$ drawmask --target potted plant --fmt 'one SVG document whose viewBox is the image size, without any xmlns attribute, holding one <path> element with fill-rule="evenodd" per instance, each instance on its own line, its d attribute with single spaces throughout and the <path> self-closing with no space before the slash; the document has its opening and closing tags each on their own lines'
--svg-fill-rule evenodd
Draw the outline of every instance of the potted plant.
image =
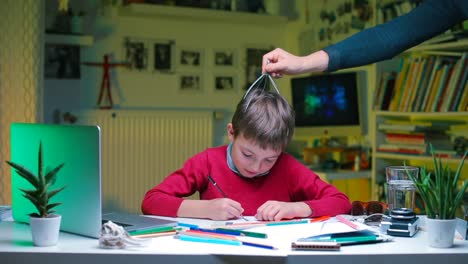
<svg viewBox="0 0 468 264">
<path fill-rule="evenodd" d="M 435 152 L 431 144 L 430 149 L 433 160 L 434 169 L 432 174 L 424 165 L 421 169 L 419 177 L 410 176 L 411 180 L 415 183 L 417 189 L 424 203 L 424 208 L 427 216 L 426 223 L 426 227 L 430 246 L 444 248 L 451 247 L 453 244 L 456 222 L 456 214 L 462 203 L 465 192 L 468 187 L 468 179 L 459 187 L 458 185 L 465 159 L 468 154 L 467 150 L 458 164 L 457 170 L 453 173 L 446 162 L 436 156 Z"/>
<path fill-rule="evenodd" d="M 51 199 L 58 193 L 62 191 L 65 187 L 51 189 L 54 183 L 58 172 L 65 164 L 61 164 L 52 170 L 44 174 L 43 167 L 43 162 L 42 145 L 40 141 L 39 147 L 38 160 L 38 171 L 37 176 L 22 166 L 16 163 L 7 160 L 6 163 L 15 169 L 16 173 L 30 183 L 35 188 L 31 189 L 19 189 L 23 192 L 23 196 L 29 200 L 34 205 L 37 210 L 37 212 L 30 214 L 30 221 L 33 243 L 37 246 L 52 246 L 57 244 L 61 220 L 61 216 L 55 213 L 53 209 L 62 203 L 56 202 L 51 202 Z"/>
</svg>

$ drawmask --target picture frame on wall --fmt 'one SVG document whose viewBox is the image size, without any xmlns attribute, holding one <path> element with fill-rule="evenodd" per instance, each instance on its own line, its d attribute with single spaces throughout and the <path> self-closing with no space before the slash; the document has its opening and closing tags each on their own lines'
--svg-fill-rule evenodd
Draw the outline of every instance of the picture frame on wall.
<svg viewBox="0 0 468 264">
<path fill-rule="evenodd" d="M 140 38 L 126 37 L 124 41 L 125 53 L 125 61 L 130 65 L 130 69 L 134 70 L 143 71 L 148 69 L 148 40 L 142 39 Z"/>
<path fill-rule="evenodd" d="M 213 64 L 218 67 L 232 67 L 236 66 L 237 62 L 237 54 L 235 50 L 233 49 L 220 49 L 218 50 L 214 50 L 213 53 Z"/>
<path fill-rule="evenodd" d="M 237 91 L 237 79 L 234 75 L 224 74 L 219 74 L 221 75 L 216 75 L 214 78 L 214 83 L 215 91 L 224 92 L 233 92 Z"/>
<path fill-rule="evenodd" d="M 273 49 L 273 47 L 263 47 L 258 48 L 254 47 L 248 47 L 245 52 L 246 58 L 246 83 L 244 87 L 243 86 L 244 90 L 246 90 L 254 83 L 257 78 L 261 76 L 262 72 L 262 61 L 263 55 L 267 53 Z"/>
<path fill-rule="evenodd" d="M 189 48 L 181 48 L 179 52 L 178 61 L 180 66 L 187 67 L 199 67 L 203 66 L 203 50 L 199 49 Z"/>
<path fill-rule="evenodd" d="M 155 71 L 168 72 L 174 72 L 175 52 L 175 41 L 171 40 L 165 41 L 157 41 L 153 43 L 153 55 L 154 59 L 153 63 L 153 67 Z"/>
<path fill-rule="evenodd" d="M 179 90 L 182 92 L 190 92 L 195 93 L 202 92 L 202 81 L 201 74 L 195 73 L 184 73 L 179 75 Z"/>
<path fill-rule="evenodd" d="M 80 69 L 80 46 L 74 45 L 48 44 L 45 45 L 44 70 L 44 79 L 80 79 L 81 72 Z"/>
</svg>

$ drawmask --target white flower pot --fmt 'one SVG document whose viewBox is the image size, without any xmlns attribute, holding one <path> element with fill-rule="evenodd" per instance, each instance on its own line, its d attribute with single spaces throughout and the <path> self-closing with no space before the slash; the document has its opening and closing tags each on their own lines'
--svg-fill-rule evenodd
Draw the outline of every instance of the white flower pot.
<svg viewBox="0 0 468 264">
<path fill-rule="evenodd" d="M 429 246 L 437 248 L 448 248 L 453 246 L 454 240 L 455 231 L 456 223 L 456 219 L 437 219 L 425 218 Z"/>
<path fill-rule="evenodd" d="M 35 246 L 45 247 L 48 246 L 53 246 L 57 244 L 60 230 L 61 216 L 56 214 L 52 214 L 45 218 L 34 217 L 30 217 L 30 224 L 32 235 L 32 239 Z"/>
</svg>

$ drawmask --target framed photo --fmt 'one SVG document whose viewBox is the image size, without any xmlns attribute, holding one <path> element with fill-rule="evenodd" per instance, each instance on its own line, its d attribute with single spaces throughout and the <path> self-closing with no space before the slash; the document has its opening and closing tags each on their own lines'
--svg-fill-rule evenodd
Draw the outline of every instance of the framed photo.
<svg viewBox="0 0 468 264">
<path fill-rule="evenodd" d="M 199 49 L 198 49 L 182 48 L 184 49 L 180 49 L 178 60 L 179 61 L 179 65 L 183 66 L 192 67 L 199 67 L 203 65 L 203 51 Z"/>
<path fill-rule="evenodd" d="M 181 74 L 179 78 L 179 90 L 182 92 L 201 92 L 202 90 L 201 75 L 199 74 Z"/>
<path fill-rule="evenodd" d="M 175 60 L 175 51 L 174 47 L 175 42 L 173 41 L 159 41 L 154 43 L 153 44 L 154 66 L 154 70 L 158 71 L 169 72 L 173 72 L 173 68 Z"/>
<path fill-rule="evenodd" d="M 236 53 L 234 49 L 231 49 L 227 50 L 214 50 L 214 65 L 217 66 L 229 66 L 231 67 L 236 65 L 237 58 Z"/>
<path fill-rule="evenodd" d="M 44 69 L 44 77 L 47 79 L 80 79 L 80 46 L 72 45 L 68 45 L 46 44 L 45 48 Z"/>
<path fill-rule="evenodd" d="M 135 38 L 127 37 L 124 42 L 125 52 L 125 58 L 126 62 L 130 64 L 130 68 L 141 71 L 148 69 L 148 40 Z"/>
<path fill-rule="evenodd" d="M 263 55 L 267 53 L 273 49 L 272 47 L 270 48 L 247 48 L 246 51 L 246 84 L 244 88 L 246 90 L 254 83 L 257 78 L 261 76 L 262 72 L 262 61 Z"/>
<path fill-rule="evenodd" d="M 229 75 L 225 74 L 227 75 L 218 75 L 214 77 L 214 83 L 215 91 L 230 91 L 232 92 L 238 90 L 236 89 L 237 85 L 237 80 L 234 75 Z"/>
</svg>

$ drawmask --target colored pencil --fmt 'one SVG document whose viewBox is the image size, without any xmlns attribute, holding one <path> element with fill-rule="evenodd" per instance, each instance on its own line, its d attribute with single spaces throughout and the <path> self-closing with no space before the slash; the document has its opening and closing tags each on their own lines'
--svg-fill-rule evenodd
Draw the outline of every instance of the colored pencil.
<svg viewBox="0 0 468 264">
<path fill-rule="evenodd" d="M 239 229 L 252 228 L 262 226 L 275 226 L 280 225 L 299 224 L 303 224 L 308 223 L 311 221 L 308 219 L 300 219 L 298 220 L 290 220 L 270 221 L 260 221 L 256 222 L 240 223 L 236 223 L 229 225 L 224 226 L 221 228 L 230 229 Z"/>
<path fill-rule="evenodd" d="M 250 242 L 241 241 L 243 246 L 244 245 L 249 246 L 262 248 L 267 249 L 276 250 L 279 248 L 274 247 L 274 246 L 262 244 Z"/>
<path fill-rule="evenodd" d="M 209 180 L 212 184 L 224 198 L 228 198 L 228 197 L 220 187 L 209 174 L 208 176 L 207 176 Z M 246 221 L 248 221 L 248 219 L 246 219 L 241 213 L 240 218 L 241 218 Z"/>
<path fill-rule="evenodd" d="M 141 230 L 129 231 L 129 234 L 133 236 L 135 235 L 152 234 L 156 233 L 172 231 L 176 231 L 177 230 L 173 227 L 159 227 L 157 228 L 153 228 Z"/>
<path fill-rule="evenodd" d="M 236 237 L 232 235 L 222 234 L 210 232 L 203 231 L 197 230 L 188 230 L 184 231 L 180 231 L 178 234 L 186 235 L 190 235 L 202 237 L 207 237 L 223 239 L 237 240 L 237 238 Z"/>
<path fill-rule="evenodd" d="M 360 228 L 359 226 L 343 217 L 344 216 L 338 215 L 335 217 L 339 222 L 343 223 L 348 226 L 356 230 L 359 230 Z"/>
<path fill-rule="evenodd" d="M 322 216 L 320 217 L 311 219 L 310 221 L 311 223 L 316 222 L 326 221 L 327 220 L 331 218 L 330 216 Z"/>
<path fill-rule="evenodd" d="M 234 245 L 238 246 L 242 245 L 242 242 L 237 240 L 222 239 L 218 238 L 202 237 L 198 236 L 186 235 L 179 234 L 174 237 L 184 241 L 196 242 L 211 243 L 215 244 Z"/>
<path fill-rule="evenodd" d="M 202 236 L 187 235 L 187 234 L 181 232 L 174 237 L 184 241 L 211 243 L 217 244 L 234 245 L 238 246 L 242 245 L 255 247 L 267 249 L 276 250 L 277 248 L 273 246 L 269 245 L 262 244 L 237 240 L 225 239 L 212 237 Z"/>
<path fill-rule="evenodd" d="M 306 220 L 301 220 L 283 221 L 278 221 L 268 222 L 264 225 L 269 226 L 285 225 L 296 224 L 300 224 L 309 223 L 309 220 L 305 219 Z"/>
<path fill-rule="evenodd" d="M 179 222 L 178 223 L 177 225 L 181 227 L 196 228 L 200 227 L 199 226 L 195 224 L 192 224 Z"/>
<path fill-rule="evenodd" d="M 137 238 L 150 238 L 163 236 L 176 235 L 177 233 L 178 232 L 174 230 L 174 231 L 161 232 L 157 233 L 152 233 L 136 235 L 132 235 L 132 237 Z"/>
<path fill-rule="evenodd" d="M 217 228 L 214 230 L 219 231 L 224 232 L 224 233 L 233 235 L 238 236 L 243 236 L 259 238 L 267 238 L 267 234 L 263 233 L 247 231 L 239 230 L 224 228 Z"/>
</svg>

